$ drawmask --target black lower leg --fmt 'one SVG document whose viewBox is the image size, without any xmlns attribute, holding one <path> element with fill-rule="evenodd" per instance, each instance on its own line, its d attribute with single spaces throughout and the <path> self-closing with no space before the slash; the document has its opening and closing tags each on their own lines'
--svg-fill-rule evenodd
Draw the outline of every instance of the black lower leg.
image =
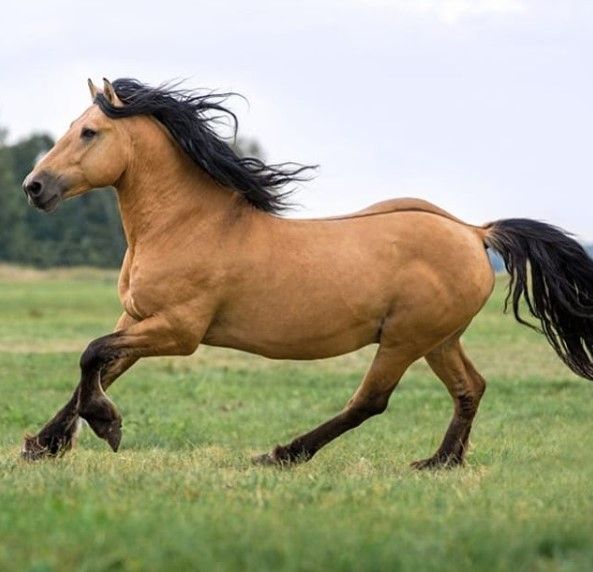
<svg viewBox="0 0 593 572">
<path fill-rule="evenodd" d="M 109 370 L 109 365 L 117 362 L 120 357 L 115 349 L 110 344 L 111 340 L 118 335 L 114 334 L 91 343 L 81 358 L 81 377 L 78 408 L 78 414 L 86 421 L 97 436 L 107 441 L 113 450 L 117 451 L 121 438 L 121 429 L 122 419 L 114 404 L 106 395 L 102 388 L 101 379 L 102 372 Z"/>
<path fill-rule="evenodd" d="M 472 423 L 474 417 L 477 409 L 477 404 L 472 396 L 463 394 L 457 398 L 455 410 L 453 418 L 450 423 L 440 446 L 432 457 L 412 463 L 413 467 L 419 469 L 430 468 L 442 466 L 446 466 L 451 467 L 463 464 L 464 459 Z"/>
<path fill-rule="evenodd" d="M 50 421 L 48 421 L 36 435 L 29 435 L 25 437 L 21 453 L 24 459 L 34 460 L 49 456 L 57 456 L 69 450 L 73 446 L 80 423 L 79 406 L 81 385 L 79 385 L 69 400 Z M 101 394 L 124 372 L 135 363 L 136 359 L 123 358 L 109 363 L 103 367 L 103 372 L 100 377 L 101 387 Z M 119 441 L 117 437 L 117 431 L 109 430 L 109 426 L 100 427 L 106 416 L 101 414 L 101 404 L 93 417 L 93 405 L 87 410 L 89 424 L 97 434 L 106 435 L 102 438 L 109 437 L 108 441 L 113 448 L 117 448 Z"/>
<path fill-rule="evenodd" d="M 56 456 L 70 449 L 73 445 L 79 425 L 79 421 L 77 412 L 78 394 L 78 388 L 64 407 L 48 422 L 43 427 L 38 434 L 33 436 L 29 435 L 25 437 L 21 453 L 24 458 L 30 460 L 34 460 L 46 456 Z"/>
<path fill-rule="evenodd" d="M 335 417 L 319 426 L 310 432 L 300 436 L 287 445 L 275 447 L 272 452 L 256 458 L 255 461 L 264 464 L 291 464 L 309 460 L 324 446 L 344 433 L 358 426 L 367 419 L 384 411 L 387 403 L 386 399 L 381 405 L 370 407 L 349 407 Z"/>
</svg>

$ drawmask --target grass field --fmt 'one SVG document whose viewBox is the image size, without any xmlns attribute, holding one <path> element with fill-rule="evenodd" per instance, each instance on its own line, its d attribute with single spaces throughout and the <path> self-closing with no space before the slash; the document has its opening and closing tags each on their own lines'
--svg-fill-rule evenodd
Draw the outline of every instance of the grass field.
<svg viewBox="0 0 593 572">
<path fill-rule="evenodd" d="M 77 380 L 79 355 L 89 340 L 110 330 L 119 313 L 114 273 L 79 270 L 41 273 L 0 267 L 0 570 L 60 571 L 77 570 L 407 570 L 593 571 L 593 384 L 573 376 L 557 359 L 542 337 L 516 324 L 510 316 L 501 316 L 503 283 L 465 336 L 465 347 L 490 384 L 475 425 L 466 468 L 421 474 L 407 467 L 412 460 L 428 456 L 437 447 L 452 411 L 448 393 L 422 362 L 405 375 L 386 412 L 328 446 L 309 463 L 290 470 L 250 466 L 249 457 L 288 439 L 337 413 L 356 386 L 372 355 L 372 347 L 342 358 L 312 363 L 275 362 L 229 350 L 202 348 L 191 358 L 162 358 L 143 361 L 116 383 L 110 392 L 124 417 L 124 438 L 118 455 L 86 430 L 77 449 L 62 459 L 33 464 L 18 459 L 22 433 L 35 430 L 66 400 Z"/>
</svg>

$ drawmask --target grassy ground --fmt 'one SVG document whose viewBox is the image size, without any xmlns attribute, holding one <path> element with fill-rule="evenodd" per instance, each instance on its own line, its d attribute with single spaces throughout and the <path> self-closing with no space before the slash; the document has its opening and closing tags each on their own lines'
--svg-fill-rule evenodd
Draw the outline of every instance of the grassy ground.
<svg viewBox="0 0 593 572">
<path fill-rule="evenodd" d="M 86 430 L 77 450 L 60 460 L 31 464 L 19 460 L 18 450 L 23 431 L 36 429 L 65 401 L 76 381 L 79 353 L 90 339 L 109 331 L 119 313 L 114 274 L 89 271 L 39 273 L 0 267 L 0 570 L 352 570 L 501 570 L 593 570 L 593 451 L 593 384 L 574 377 L 555 357 L 542 338 L 501 315 L 501 287 L 467 333 L 464 345 L 490 384 L 475 425 L 467 468 L 419 475 L 407 467 L 410 461 L 430 455 L 437 446 L 452 412 L 448 394 L 423 363 L 409 371 L 393 397 L 388 411 L 324 449 L 311 463 L 288 471 L 250 466 L 249 457 L 316 425 L 338 411 L 356 386 L 372 355 L 372 348 L 341 358 L 313 363 L 274 362 L 228 350 L 203 348 L 190 358 L 144 360 L 118 382 L 111 392 L 124 417 L 124 437 L 120 453 L 114 454 Z"/>
</svg>

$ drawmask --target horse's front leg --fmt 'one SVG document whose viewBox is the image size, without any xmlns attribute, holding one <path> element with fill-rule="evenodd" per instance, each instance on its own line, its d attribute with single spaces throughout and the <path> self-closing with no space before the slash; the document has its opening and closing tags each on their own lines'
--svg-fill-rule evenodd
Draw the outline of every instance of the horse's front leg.
<svg viewBox="0 0 593 572">
<path fill-rule="evenodd" d="M 112 403 L 105 394 L 106 389 L 141 357 L 151 355 L 163 355 L 169 353 L 191 353 L 197 344 L 189 351 L 191 336 L 174 335 L 174 330 L 163 318 L 152 318 L 138 322 L 124 314 L 117 324 L 115 333 L 98 339 L 91 342 L 81 357 L 81 381 L 68 402 L 35 436 L 26 436 L 21 455 L 28 460 L 60 455 L 71 448 L 75 440 L 81 415 L 99 436 L 108 440 L 112 448 L 117 448 L 121 434 L 121 417 Z"/>
<path fill-rule="evenodd" d="M 59 456 L 73 447 L 82 424 L 78 411 L 80 384 L 69 400 L 43 427 L 36 435 L 29 435 L 25 436 L 21 454 L 26 460 L 35 460 L 45 457 Z M 101 375 L 101 386 L 104 391 L 121 375 L 136 362 L 137 358 L 123 358 L 108 365 Z"/>
<path fill-rule="evenodd" d="M 116 452 L 120 444 L 122 419 L 113 402 L 108 398 L 103 389 L 101 379 L 103 372 L 123 360 L 136 360 L 142 357 L 165 355 L 187 355 L 193 353 L 197 347 L 200 339 L 195 332 L 188 332 L 173 323 L 164 316 L 160 315 L 148 318 L 116 333 L 99 338 L 90 343 L 80 359 L 81 375 L 78 394 L 77 412 L 89 425 L 97 436 L 107 441 L 111 448 Z"/>
<path fill-rule="evenodd" d="M 34 460 L 48 456 L 58 456 L 73 447 L 81 424 L 77 409 L 79 397 L 79 386 L 77 386 L 73 394 L 69 400 L 42 428 L 36 435 L 29 435 L 25 437 L 21 453 L 25 459 Z M 136 362 L 136 358 L 123 358 L 112 363 L 102 372 L 101 379 L 102 389 L 106 390 L 113 382 Z M 137 322 L 125 312 L 120 316 L 114 331 L 120 331 L 133 325 Z"/>
</svg>

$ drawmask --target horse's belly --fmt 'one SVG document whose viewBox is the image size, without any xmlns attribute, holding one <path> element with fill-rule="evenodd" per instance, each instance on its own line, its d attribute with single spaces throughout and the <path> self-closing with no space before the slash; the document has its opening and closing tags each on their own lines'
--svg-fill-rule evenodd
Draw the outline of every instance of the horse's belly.
<svg viewBox="0 0 593 572">
<path fill-rule="evenodd" d="M 297 312 L 274 310 L 263 307 L 257 316 L 223 315 L 213 323 L 204 338 L 203 344 L 230 347 L 276 359 L 317 359 L 344 354 L 379 340 L 382 321 L 381 311 L 370 312 L 365 316 L 353 314 L 348 311 L 341 312 L 331 307 L 303 308 Z"/>
<path fill-rule="evenodd" d="M 345 335 L 322 339 L 296 339 L 278 338 L 272 342 L 252 333 L 244 335 L 240 332 L 233 333 L 226 331 L 220 334 L 214 330 L 204 338 L 202 344 L 207 345 L 232 348 L 264 356 L 273 359 L 313 360 L 342 355 L 356 350 L 364 346 L 377 341 L 377 337 L 365 332 L 361 332 L 356 336 L 352 330 Z"/>
</svg>

